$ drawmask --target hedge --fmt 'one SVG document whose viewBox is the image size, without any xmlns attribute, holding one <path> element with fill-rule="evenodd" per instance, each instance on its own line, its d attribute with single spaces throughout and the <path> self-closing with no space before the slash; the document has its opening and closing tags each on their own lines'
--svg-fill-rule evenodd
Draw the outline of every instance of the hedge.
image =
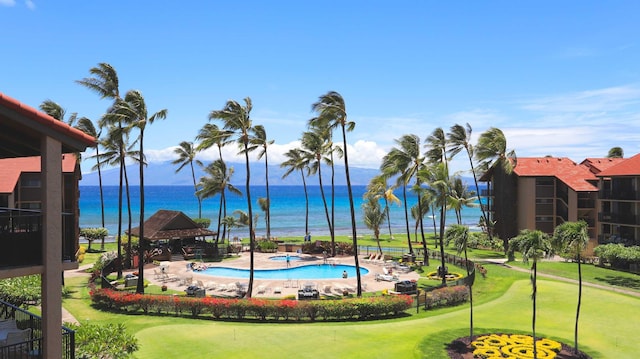
<svg viewBox="0 0 640 359">
<path fill-rule="evenodd" d="M 210 316 L 214 319 L 240 319 L 315 321 L 319 319 L 324 320 L 357 320 L 396 316 L 412 307 L 413 298 L 407 295 L 398 295 L 328 300 L 300 301 L 289 299 L 276 300 L 259 298 L 242 299 L 209 297 L 199 298 L 171 295 L 161 295 L 139 294 L 117 291 L 110 289 L 96 289 L 91 291 L 92 301 L 96 307 L 119 312 L 133 312 L 174 314 L 179 316 L 204 317 Z"/>
</svg>

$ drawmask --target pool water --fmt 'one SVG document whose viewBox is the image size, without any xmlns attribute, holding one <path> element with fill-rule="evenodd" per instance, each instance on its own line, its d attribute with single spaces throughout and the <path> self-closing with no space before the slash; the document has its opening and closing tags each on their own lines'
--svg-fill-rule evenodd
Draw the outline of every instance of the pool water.
<svg viewBox="0 0 640 359">
<path fill-rule="evenodd" d="M 277 261 L 285 261 L 286 259 L 286 255 L 276 255 L 278 256 L 273 256 L 269 257 L 270 260 Z M 295 255 L 290 255 L 289 257 L 290 261 L 297 261 L 303 259 L 299 256 Z"/>
<path fill-rule="evenodd" d="M 322 264 L 318 265 L 308 265 L 279 269 L 258 269 L 254 270 L 254 279 L 338 279 L 343 277 L 343 271 L 347 272 L 349 278 L 355 278 L 356 274 L 356 267 L 348 265 L 339 265 Z M 224 277 L 243 278 L 248 279 L 250 270 L 246 269 L 240 269 L 225 267 L 211 267 L 199 273 L 215 276 Z M 365 268 L 360 267 L 361 276 L 370 272 Z"/>
</svg>

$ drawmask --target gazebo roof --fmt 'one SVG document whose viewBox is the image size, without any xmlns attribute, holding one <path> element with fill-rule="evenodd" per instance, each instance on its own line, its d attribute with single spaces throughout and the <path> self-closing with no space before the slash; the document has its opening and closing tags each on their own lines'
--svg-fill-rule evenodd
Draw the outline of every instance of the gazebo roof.
<svg viewBox="0 0 640 359">
<path fill-rule="evenodd" d="M 181 211 L 163 210 L 159 210 L 144 222 L 145 235 L 144 238 L 151 241 L 190 238 L 201 236 L 211 236 L 217 233 L 204 228 L 202 228 L 190 218 Z M 131 234 L 135 236 L 139 236 L 139 226 L 131 229 Z"/>
</svg>

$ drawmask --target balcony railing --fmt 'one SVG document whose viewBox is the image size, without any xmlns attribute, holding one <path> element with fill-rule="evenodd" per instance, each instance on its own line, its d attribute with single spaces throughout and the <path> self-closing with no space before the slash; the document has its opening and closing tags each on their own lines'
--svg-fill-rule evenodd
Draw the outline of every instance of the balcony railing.
<svg viewBox="0 0 640 359">
<path fill-rule="evenodd" d="M 632 214 L 615 213 L 607 212 L 599 212 L 598 217 L 600 222 L 606 222 L 615 224 L 632 225 L 640 225 L 640 217 L 636 215 Z"/>
<path fill-rule="evenodd" d="M 43 353 L 42 346 L 43 335 L 42 326 L 42 318 L 10 304 L 0 300 L 0 320 L 15 320 L 18 329 L 31 329 L 31 335 L 28 341 L 5 346 L 0 346 L 0 358 L 42 358 Z M 65 326 L 61 327 L 62 333 L 62 359 L 75 359 L 75 332 Z"/>
<path fill-rule="evenodd" d="M 3 248 L 0 252 L 0 268 L 42 265 L 42 246 L 43 235 L 42 228 L 42 212 L 35 210 L 28 210 L 8 208 L 0 208 L 0 244 Z M 63 234 L 59 241 L 63 250 L 61 261 L 71 261 L 75 260 L 75 251 L 77 238 L 75 236 L 74 216 L 68 213 L 62 213 L 62 222 Z"/>
<path fill-rule="evenodd" d="M 599 193 L 599 199 L 618 200 L 626 200 L 631 201 L 640 200 L 640 192 L 631 190 L 601 190 Z"/>
</svg>

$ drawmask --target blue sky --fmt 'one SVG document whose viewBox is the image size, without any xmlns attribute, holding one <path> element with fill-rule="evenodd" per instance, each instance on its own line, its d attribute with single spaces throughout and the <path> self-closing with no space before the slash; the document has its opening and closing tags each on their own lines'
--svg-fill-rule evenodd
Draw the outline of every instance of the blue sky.
<svg viewBox="0 0 640 359">
<path fill-rule="evenodd" d="M 264 124 L 268 137 L 277 141 L 270 151 L 270 163 L 282 162 L 282 153 L 294 146 L 313 114 L 310 105 L 330 89 L 345 97 L 349 119 L 356 122 L 355 130 L 348 134 L 350 165 L 377 169 L 381 158 L 401 135 L 413 132 L 423 139 L 435 129 L 468 122 L 473 128 L 474 138 L 491 126 L 501 128 L 519 157 L 562 155 L 579 162 L 586 157 L 603 157 L 612 146 L 622 146 L 627 157 L 640 152 L 640 10 L 640 2 L 634 1 L 281 1 L 88 1 L 0 0 L 0 20 L 4 31 L 0 72 L 0 91 L 36 108 L 45 99 L 56 101 L 68 111 L 97 120 L 110 103 L 73 82 L 89 75 L 89 69 L 101 62 L 110 63 L 119 72 L 121 93 L 134 88 L 143 92 L 150 112 L 168 108 L 168 118 L 149 127 L 144 137 L 149 161 L 168 160 L 172 155 L 172 147 L 184 140 L 192 140 L 206 122 L 210 111 L 221 109 L 227 100 L 252 97 L 254 124 Z M 466 163 L 460 155 L 457 168 L 466 170 Z M 215 157 L 204 153 L 203 161 Z"/>
</svg>

